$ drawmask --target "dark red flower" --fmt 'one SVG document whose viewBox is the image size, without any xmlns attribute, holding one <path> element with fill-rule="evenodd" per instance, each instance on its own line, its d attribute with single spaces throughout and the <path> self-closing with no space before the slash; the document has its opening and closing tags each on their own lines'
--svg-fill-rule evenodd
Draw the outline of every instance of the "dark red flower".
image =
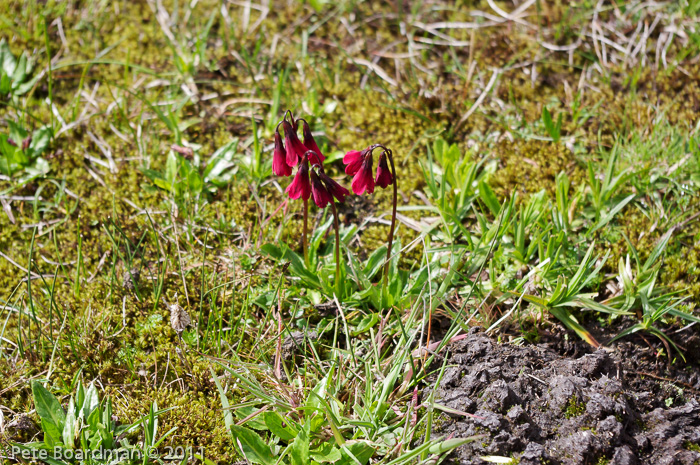
<svg viewBox="0 0 700 465">
<path fill-rule="evenodd" d="M 364 193 L 372 194 L 374 191 L 374 181 L 372 169 L 373 165 L 373 160 L 371 152 L 365 153 L 363 150 L 364 156 L 360 168 L 354 176 L 351 186 L 355 194 L 360 195 Z"/>
<path fill-rule="evenodd" d="M 297 199 L 301 198 L 304 200 L 308 200 L 311 194 L 311 186 L 309 180 L 309 166 L 308 159 L 305 155 L 300 163 L 295 176 L 291 184 L 287 187 L 286 191 L 291 199 Z"/>
<path fill-rule="evenodd" d="M 280 133 L 276 130 L 274 138 L 274 145 L 273 160 L 272 169 L 274 174 L 280 176 L 287 176 L 291 175 L 292 171 L 292 167 L 287 164 L 286 159 L 286 152 L 282 140 Z"/>
<path fill-rule="evenodd" d="M 391 172 L 389 169 L 387 161 L 387 156 L 386 152 L 382 152 L 379 159 L 376 175 L 375 182 L 379 187 L 384 188 L 388 187 L 392 183 L 393 179 Z"/>
<path fill-rule="evenodd" d="M 329 203 L 333 201 L 333 197 L 314 170 L 311 170 L 310 174 L 311 180 L 311 187 L 314 203 L 320 208 L 325 208 Z"/>
<path fill-rule="evenodd" d="M 328 191 L 336 198 L 338 202 L 344 202 L 344 197 L 350 195 L 349 191 L 327 175 L 323 171 L 319 171 L 318 175 Z"/>
<path fill-rule="evenodd" d="M 305 120 L 301 120 L 303 121 L 303 129 L 302 131 L 304 139 L 303 138 L 303 143 L 306 148 L 314 152 L 318 155 L 321 164 L 325 159 L 325 158 L 321 152 L 312 135 L 310 128 L 308 124 Z"/>
<path fill-rule="evenodd" d="M 306 151 L 308 150 L 299 139 L 291 124 L 286 120 L 282 122 L 285 135 L 286 161 L 287 165 L 292 166 L 296 166 Z"/>
<path fill-rule="evenodd" d="M 364 151 L 359 151 L 353 150 L 346 153 L 343 159 L 343 163 L 348 166 L 345 167 L 345 172 L 347 175 L 354 176 L 360 168 L 362 164 L 363 157 Z"/>
</svg>

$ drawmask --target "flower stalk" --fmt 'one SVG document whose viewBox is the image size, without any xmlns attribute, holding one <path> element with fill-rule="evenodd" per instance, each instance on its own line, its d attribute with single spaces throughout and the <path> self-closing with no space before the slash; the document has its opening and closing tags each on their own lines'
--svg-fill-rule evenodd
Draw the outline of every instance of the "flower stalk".
<svg viewBox="0 0 700 465">
<path fill-rule="evenodd" d="M 398 192 L 397 180 L 392 150 L 381 144 L 374 144 L 361 151 L 354 150 L 346 153 L 343 161 L 346 166 L 345 170 L 346 174 L 353 176 L 352 187 L 356 195 L 372 194 L 376 186 L 385 189 L 391 184 L 393 189 L 392 202 L 392 219 L 387 241 L 387 253 L 384 266 L 382 284 L 382 297 L 386 294 L 396 223 Z M 373 172 L 373 151 L 377 149 L 382 149 L 377 165 L 376 177 Z"/>
<path fill-rule="evenodd" d="M 304 199 L 303 204 L 303 220 L 302 241 L 304 261 L 307 266 L 309 265 L 308 242 L 308 236 L 307 238 L 308 230 L 308 199 Z"/>
<path fill-rule="evenodd" d="M 385 291 L 388 284 L 388 279 L 394 234 L 396 222 L 398 193 L 396 172 L 393 158 L 393 154 L 391 150 L 386 149 L 385 153 L 386 153 L 391 170 L 393 188 L 392 205 L 392 217 L 390 229 L 388 237 L 388 246 L 385 267 L 384 265 L 383 287 Z"/>
<path fill-rule="evenodd" d="M 337 210 L 335 205 L 335 201 L 331 199 L 330 203 L 334 218 L 335 240 L 335 259 L 336 263 L 335 276 L 335 281 L 336 295 L 338 299 L 342 298 L 341 290 L 342 291 L 341 273 L 340 262 L 340 246 L 339 223 Z"/>
</svg>

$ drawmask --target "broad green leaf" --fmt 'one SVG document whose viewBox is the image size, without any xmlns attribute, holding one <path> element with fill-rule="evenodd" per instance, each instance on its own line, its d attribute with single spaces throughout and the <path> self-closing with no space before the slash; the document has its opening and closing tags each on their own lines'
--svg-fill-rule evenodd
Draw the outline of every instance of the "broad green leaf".
<svg viewBox="0 0 700 465">
<path fill-rule="evenodd" d="M 317 276 L 307 269 L 302 258 L 292 250 L 285 246 L 284 250 L 272 244 L 264 244 L 261 249 L 263 252 L 278 260 L 284 259 L 290 262 L 292 271 L 297 277 L 301 278 L 304 283 L 316 287 L 320 287 L 320 282 Z"/>
<path fill-rule="evenodd" d="M 334 463 L 338 461 L 342 458 L 341 450 L 339 448 L 328 442 L 323 442 L 318 448 L 310 451 L 310 457 L 315 461 L 319 463 Z"/>
<path fill-rule="evenodd" d="M 484 203 L 489 209 L 494 216 L 498 216 L 501 209 L 501 205 L 493 191 L 487 183 L 482 180 L 478 182 L 479 196 Z"/>
<path fill-rule="evenodd" d="M 251 416 L 253 417 L 245 422 L 245 426 L 259 431 L 267 431 L 268 429 L 265 421 L 263 416 L 264 412 L 258 413 L 260 410 L 260 408 L 253 406 L 245 406 L 247 407 L 237 408 L 234 411 L 236 418 L 242 420 Z"/>
<path fill-rule="evenodd" d="M 550 110 L 544 105 L 542 115 L 542 121 L 544 125 L 546 130 L 551 137 L 554 138 L 554 130 L 555 130 L 553 121 Z"/>
<path fill-rule="evenodd" d="M 76 409 L 75 404 L 73 398 L 71 398 L 69 403 L 62 433 L 62 439 L 65 446 L 70 449 L 74 449 L 74 439 L 76 431 Z"/>
<path fill-rule="evenodd" d="M 12 74 L 12 78 L 15 86 L 24 81 L 26 77 L 27 65 L 27 57 L 25 53 L 22 53 L 19 60 L 16 65 L 14 72 Z"/>
<path fill-rule="evenodd" d="M 58 428 L 59 436 L 64 424 L 65 418 L 65 413 L 58 400 L 38 381 L 32 381 L 31 385 L 36 411 L 39 416 L 42 420 L 52 424 Z"/>
<path fill-rule="evenodd" d="M 216 183 L 228 180 L 230 176 L 224 175 L 225 172 L 236 165 L 232 162 L 239 142 L 237 138 L 235 138 L 218 149 L 217 149 L 208 161 L 203 173 L 203 177 L 206 182 L 212 181 Z"/>
<path fill-rule="evenodd" d="M 307 419 L 311 415 L 317 411 L 321 410 L 321 407 L 326 396 L 326 391 L 328 383 L 329 377 L 331 377 L 333 372 L 332 368 L 327 375 L 314 387 L 310 393 L 305 406 L 309 409 L 307 412 Z"/>
<path fill-rule="evenodd" d="M 170 183 L 161 178 L 155 178 L 154 180 L 153 178 L 153 183 L 158 187 L 167 191 L 171 191 L 173 189 L 173 185 Z"/>
<path fill-rule="evenodd" d="M 40 128 L 33 132 L 32 136 L 32 140 L 29 147 L 31 153 L 31 157 L 35 158 L 39 156 L 44 153 L 48 146 L 52 136 L 52 131 L 49 126 L 45 126 Z"/>
<path fill-rule="evenodd" d="M 177 157 L 173 151 L 171 150 L 168 155 L 166 162 L 166 165 L 164 173 L 164 179 L 172 186 L 175 182 L 177 177 L 178 169 Z"/>
<path fill-rule="evenodd" d="M 234 440 L 234 444 L 241 447 L 243 453 L 247 460 L 265 465 L 272 465 L 276 462 L 269 448 L 258 434 L 244 427 L 238 426 L 234 424 L 230 428 L 231 433 Z"/>
<path fill-rule="evenodd" d="M 373 456 L 376 450 L 368 441 L 360 440 L 352 440 L 345 443 L 341 450 L 342 459 L 335 464 L 340 465 L 354 465 L 359 463 L 361 465 L 368 463 L 369 459 Z"/>
<path fill-rule="evenodd" d="M 83 403 L 80 407 L 79 415 L 86 420 L 90 415 L 99 405 L 99 398 L 97 390 L 93 382 L 88 387 L 84 398 Z"/>
<path fill-rule="evenodd" d="M 356 336 L 360 334 L 364 333 L 368 331 L 379 322 L 379 317 L 377 313 L 372 313 L 364 316 L 357 325 L 355 329 L 350 332 L 351 336 Z"/>
<path fill-rule="evenodd" d="M 5 95 L 9 93 L 11 91 L 12 87 L 10 77 L 4 74 L 0 73 L 0 95 Z"/>
<path fill-rule="evenodd" d="M 455 449 L 461 446 L 479 439 L 483 437 L 482 435 L 465 438 L 458 438 L 448 439 L 444 441 L 438 443 L 434 445 L 429 448 L 429 453 L 439 455 L 444 453 Z"/>
<path fill-rule="evenodd" d="M 310 445 L 309 430 L 309 424 L 307 421 L 299 431 L 298 434 L 292 443 L 290 452 L 291 458 L 291 465 L 308 465 L 309 461 L 309 449 Z"/>
<path fill-rule="evenodd" d="M 62 430 L 53 423 L 49 419 L 41 418 L 41 428 L 44 434 L 44 442 L 48 447 L 52 448 L 61 443 L 62 443 Z"/>
<path fill-rule="evenodd" d="M 293 423 L 286 419 L 276 412 L 264 412 L 262 416 L 267 427 L 272 434 L 278 437 L 282 440 L 288 442 L 294 439 L 297 435 L 297 430 L 293 427 Z"/>
<path fill-rule="evenodd" d="M 383 245 L 373 251 L 365 262 L 363 272 L 367 279 L 372 279 L 383 267 L 387 252 L 387 245 Z"/>
<path fill-rule="evenodd" d="M 202 192 L 203 184 L 202 179 L 199 174 L 196 170 L 189 171 L 188 179 L 189 191 L 196 195 Z"/>
<path fill-rule="evenodd" d="M 16 60 L 9 47 L 9 46 L 4 38 L 0 42 L 0 71 L 8 76 L 12 76 L 14 73 L 16 65 Z"/>
</svg>

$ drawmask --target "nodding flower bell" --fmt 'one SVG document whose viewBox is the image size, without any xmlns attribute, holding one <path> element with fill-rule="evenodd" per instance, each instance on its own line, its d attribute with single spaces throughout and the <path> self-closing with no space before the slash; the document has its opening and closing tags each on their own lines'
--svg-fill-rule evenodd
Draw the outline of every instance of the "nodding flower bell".
<svg viewBox="0 0 700 465">
<path fill-rule="evenodd" d="M 354 192 L 358 195 L 362 195 L 363 193 L 372 194 L 374 190 L 373 163 L 373 159 L 371 151 L 363 151 L 360 167 L 354 175 L 351 185 Z"/>
<path fill-rule="evenodd" d="M 342 161 L 346 166 L 345 170 L 346 174 L 354 176 L 352 183 L 352 188 L 355 194 L 360 195 L 364 193 L 373 194 L 375 185 L 385 188 L 394 183 L 394 177 L 389 167 L 388 160 L 391 156 L 391 152 L 383 146 L 379 144 L 375 144 L 361 151 L 354 150 L 347 152 Z M 376 177 L 373 174 L 373 151 L 378 148 L 384 149 L 380 156 L 377 168 Z"/>
<path fill-rule="evenodd" d="M 318 174 L 312 169 L 310 173 L 311 185 L 312 194 L 314 202 L 319 208 L 324 208 L 333 201 L 333 196 L 326 188 L 322 182 Z"/>
<path fill-rule="evenodd" d="M 287 187 L 286 191 L 291 199 L 297 199 L 301 198 L 306 201 L 310 198 L 311 192 L 311 187 L 309 179 L 309 162 L 308 157 L 304 154 L 291 184 Z"/>
<path fill-rule="evenodd" d="M 308 149 L 299 139 L 292 125 L 287 121 L 283 119 L 282 124 L 284 130 L 285 136 L 286 162 L 288 166 L 296 166 L 304 154 Z M 314 163 L 315 159 L 311 161 Z"/>
<path fill-rule="evenodd" d="M 375 183 L 378 186 L 384 189 L 388 187 L 393 181 L 393 177 L 389 168 L 387 160 L 387 152 L 383 151 L 380 156 L 377 168 Z"/>
<path fill-rule="evenodd" d="M 303 123 L 303 127 L 302 131 L 304 139 L 303 140 L 303 145 L 309 150 L 315 152 L 319 158 L 319 163 L 322 163 L 325 159 L 313 137 L 310 128 L 308 124 L 305 120 L 301 119 Z"/>
<path fill-rule="evenodd" d="M 318 176 L 329 193 L 339 202 L 344 202 L 345 197 L 350 195 L 349 191 L 327 175 L 323 170 L 319 170 Z"/>
<path fill-rule="evenodd" d="M 292 173 L 292 167 L 287 164 L 286 159 L 286 151 L 284 147 L 280 133 L 276 130 L 274 138 L 274 145 L 273 160 L 272 169 L 274 174 L 278 176 L 290 176 Z"/>
<path fill-rule="evenodd" d="M 352 150 L 352 151 L 347 152 L 343 159 L 343 163 L 348 166 L 345 167 L 345 172 L 347 175 L 354 176 L 361 167 L 364 155 L 365 150 L 361 151 Z"/>
</svg>

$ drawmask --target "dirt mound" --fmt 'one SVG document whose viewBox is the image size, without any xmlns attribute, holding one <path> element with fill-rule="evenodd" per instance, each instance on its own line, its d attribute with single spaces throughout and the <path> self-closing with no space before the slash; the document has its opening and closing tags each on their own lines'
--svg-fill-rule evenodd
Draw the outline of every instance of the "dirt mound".
<svg viewBox="0 0 700 465">
<path fill-rule="evenodd" d="M 485 434 L 485 438 L 460 448 L 451 459 L 453 464 L 486 464 L 480 457 L 493 455 L 515 458 L 520 465 L 561 464 L 700 464 L 700 379 L 695 366 L 693 375 L 688 375 L 688 366 L 684 367 L 685 379 L 695 382 L 684 389 L 651 374 L 641 375 L 637 370 L 638 362 L 617 352 L 602 350 L 565 357 L 545 344 L 524 347 L 498 343 L 476 330 L 472 330 L 466 338 L 451 344 L 444 376 L 436 388 L 436 401 L 447 407 L 475 415 L 443 414 L 439 423 L 440 434 L 452 434 L 457 437 Z"/>
</svg>

